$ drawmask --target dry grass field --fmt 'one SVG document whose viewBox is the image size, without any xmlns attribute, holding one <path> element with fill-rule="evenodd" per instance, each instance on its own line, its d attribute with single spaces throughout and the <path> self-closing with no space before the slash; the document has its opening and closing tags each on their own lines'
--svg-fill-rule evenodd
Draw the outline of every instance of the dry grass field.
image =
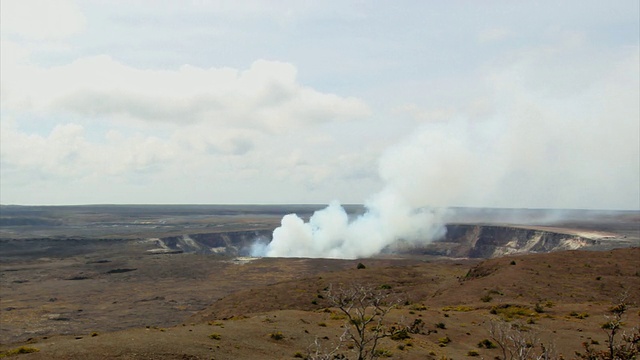
<svg viewBox="0 0 640 360">
<path fill-rule="evenodd" d="M 58 249 L 52 238 L 15 240 L 5 235 L 16 227 L 4 227 L 0 274 L 0 356 L 22 359 L 293 359 L 334 350 L 349 359 L 355 358 L 353 342 L 340 338 L 351 325 L 329 297 L 341 289 L 364 286 L 385 298 L 386 304 L 395 304 L 384 317 L 383 328 L 412 329 L 401 336 L 381 338 L 377 346 L 379 357 L 398 359 L 454 359 L 503 357 L 500 347 L 494 348 L 490 328 L 499 324 L 509 327 L 516 325 L 523 335 L 535 338 L 534 348 L 544 344 L 566 359 L 576 358 L 575 351 L 582 351 L 585 342 L 598 349 L 606 348 L 607 333 L 601 328 L 613 304 L 624 294 L 628 305 L 622 329 L 627 332 L 640 325 L 640 247 L 593 251 L 578 250 L 510 255 L 488 259 L 434 257 L 421 254 L 386 255 L 377 258 L 352 260 L 316 259 L 246 258 L 212 254 L 148 252 L 156 245 L 137 235 L 97 239 L 65 238 Z M 261 218 L 253 214 L 249 224 L 272 223 L 276 215 Z M 624 223 L 624 236 L 633 235 L 638 223 Z M 171 229 L 170 233 L 180 233 L 181 229 Z"/>
</svg>

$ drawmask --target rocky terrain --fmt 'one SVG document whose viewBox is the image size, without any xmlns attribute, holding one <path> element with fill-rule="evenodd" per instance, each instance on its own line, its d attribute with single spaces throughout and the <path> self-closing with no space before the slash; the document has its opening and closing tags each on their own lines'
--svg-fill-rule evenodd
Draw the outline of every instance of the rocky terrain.
<svg viewBox="0 0 640 360">
<path fill-rule="evenodd" d="M 538 212 L 522 211 L 518 225 L 509 211 L 467 211 L 449 224 L 446 238 L 423 246 L 389 248 L 377 258 L 352 260 L 252 258 L 246 256 L 253 241 L 268 241 L 286 207 L 132 207 L 18 208 L 2 206 L 0 217 L 0 354 L 23 348 L 39 351 L 15 356 L 22 358 L 63 359 L 278 359 L 305 356 L 317 343 L 326 350 L 339 344 L 346 325 L 327 298 L 327 289 L 365 284 L 399 301 L 384 322 L 403 326 L 418 321 L 422 328 L 402 340 L 382 339 L 379 347 L 392 359 L 463 358 L 477 354 L 485 359 L 501 355 L 498 350 L 477 345 L 489 337 L 490 324 L 497 321 L 521 324 L 570 359 L 586 340 L 597 347 L 605 344 L 601 325 L 612 303 L 625 293 L 631 306 L 624 319 L 627 331 L 640 323 L 640 281 L 639 214 L 635 212 L 606 213 L 578 212 L 552 223 Z M 295 209 L 308 217 L 315 207 L 301 205 Z M 347 356 L 353 355 L 345 341 L 339 352 Z M 362 209 L 354 206 L 350 209 L 355 214 Z"/>
</svg>

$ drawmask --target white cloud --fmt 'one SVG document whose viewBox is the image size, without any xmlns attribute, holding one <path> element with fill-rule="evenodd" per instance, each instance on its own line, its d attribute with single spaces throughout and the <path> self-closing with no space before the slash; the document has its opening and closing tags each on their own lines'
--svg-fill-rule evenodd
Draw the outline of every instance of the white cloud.
<svg viewBox="0 0 640 360">
<path fill-rule="evenodd" d="M 307 188 L 316 188 L 330 177 L 334 171 L 330 166 L 316 160 L 322 151 L 304 155 L 309 160 L 306 165 L 277 170 L 282 156 L 287 156 L 291 146 L 305 147 L 315 143 L 317 147 L 330 145 L 332 140 L 317 126 L 324 124 L 361 119 L 371 114 L 368 106 L 361 100 L 318 91 L 297 82 L 297 69 L 289 63 L 261 60 L 255 61 L 250 68 L 242 71 L 230 68 L 200 68 L 186 65 L 176 70 L 145 70 L 127 66 L 107 56 L 85 57 L 63 66 L 46 67 L 30 64 L 27 57 L 14 56 L 13 61 L 2 64 L 2 112 L 16 119 L 2 118 L 2 155 L 3 183 L 15 188 L 25 177 L 32 180 L 48 178 L 47 182 L 64 188 L 68 179 L 86 184 L 105 181 L 127 187 L 144 178 L 153 176 L 171 178 L 173 173 L 200 174 L 201 180 L 210 177 L 209 173 L 226 174 L 231 182 L 265 175 Z M 37 127 L 33 121 L 44 121 L 38 133 L 31 133 L 22 126 L 28 123 Z M 47 132 L 45 123 L 58 122 Z"/>
<path fill-rule="evenodd" d="M 3 97 L 2 105 L 8 109 L 18 109 L 22 111 L 61 112 L 88 118 L 114 117 L 149 122 L 160 121 L 178 123 L 209 122 L 238 128 L 257 127 L 271 132 L 307 124 L 354 119 L 369 115 L 368 106 L 361 100 L 323 93 L 297 83 L 295 66 L 287 63 L 262 60 L 255 61 L 250 68 L 244 71 L 228 68 L 214 68 L 204 69 L 186 65 L 177 70 L 146 70 L 133 68 L 120 63 L 107 56 L 96 56 L 79 59 L 68 65 L 46 68 L 23 64 L 8 64 L 2 68 L 3 77 L 2 84 L 10 96 Z"/>
<path fill-rule="evenodd" d="M 484 205 L 512 203 L 575 206 L 591 201 L 590 207 L 615 207 L 633 197 L 637 155 L 637 54 L 637 2 L 565 4 L 550 14 L 542 4 L 462 6 L 454 2 L 393 4 L 281 2 L 276 5 L 250 2 L 69 2 L 2 1 L 2 33 L 0 57 L 2 149 L 2 202 L 32 203 L 135 202 L 267 202 L 362 201 L 381 187 L 376 164 L 382 150 L 408 133 L 414 136 L 405 143 L 420 146 L 386 167 L 398 173 L 416 168 L 417 175 L 435 180 L 410 180 L 398 175 L 398 185 L 414 191 L 413 200 L 423 202 L 466 202 Z M 431 185 L 431 193 L 410 183 Z"/>
<path fill-rule="evenodd" d="M 55 40 L 62 39 L 82 31 L 86 24 L 86 19 L 73 0 L 58 0 L 54 1 L 44 0 L 3 0 L 0 4 L 0 23 L 1 29 L 4 34 L 14 35 L 31 40 Z"/>
</svg>

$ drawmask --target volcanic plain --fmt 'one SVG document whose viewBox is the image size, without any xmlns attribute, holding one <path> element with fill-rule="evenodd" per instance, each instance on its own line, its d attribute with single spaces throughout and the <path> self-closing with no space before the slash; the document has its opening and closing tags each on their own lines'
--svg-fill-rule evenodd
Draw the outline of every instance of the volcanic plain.
<svg viewBox="0 0 640 360">
<path fill-rule="evenodd" d="M 0 355 L 26 359 L 298 359 L 339 347 L 338 353 L 352 359 L 354 347 L 340 337 L 349 326 L 329 299 L 331 289 L 347 289 L 362 285 L 381 291 L 397 304 L 384 319 L 385 326 L 416 326 L 405 338 L 382 338 L 378 346 L 380 356 L 397 359 L 458 359 L 471 357 L 492 358 L 502 355 L 500 348 L 486 347 L 492 324 L 515 324 L 569 360 L 584 344 L 605 349 L 606 332 L 601 329 L 612 306 L 623 297 L 629 306 L 624 315 L 624 330 L 630 332 L 640 324 L 640 213 L 628 212 L 457 209 L 447 225 L 447 237 L 424 246 L 392 247 L 373 259 L 250 258 L 251 246 L 255 241 L 266 243 L 283 215 L 294 212 L 307 219 L 320 205 L 269 206 L 100 206 L 48 207 L 0 206 Z M 355 204 L 346 208 L 355 217 L 364 210 Z"/>
</svg>

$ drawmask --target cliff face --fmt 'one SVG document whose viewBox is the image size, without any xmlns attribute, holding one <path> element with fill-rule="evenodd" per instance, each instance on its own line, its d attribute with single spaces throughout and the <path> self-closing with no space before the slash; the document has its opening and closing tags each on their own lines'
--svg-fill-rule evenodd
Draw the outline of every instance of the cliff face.
<svg viewBox="0 0 640 360">
<path fill-rule="evenodd" d="M 159 248 L 152 251 L 158 253 L 189 253 L 237 255 L 248 255 L 251 247 L 256 241 L 269 242 L 271 237 L 271 231 L 267 230 L 258 230 L 254 231 L 241 231 L 195 234 L 188 234 L 157 239 L 156 241 Z"/>
<path fill-rule="evenodd" d="M 578 233 L 555 231 L 549 228 L 491 225 L 451 224 L 447 226 L 446 236 L 440 240 L 417 245 L 399 244 L 385 249 L 385 253 L 416 255 L 429 255 L 453 257 L 490 258 L 511 254 L 526 253 L 542 253 L 565 250 L 573 250 L 582 248 L 604 250 L 620 247 L 637 246 L 616 238 L 606 239 L 582 236 Z M 235 256 L 246 256 L 250 254 L 251 246 L 257 242 L 265 244 L 271 241 L 272 230 L 257 230 L 255 231 L 240 231 L 192 234 L 155 239 L 157 248 L 149 251 L 157 253 L 188 253 L 217 254 Z"/>
<path fill-rule="evenodd" d="M 598 244 L 596 240 L 590 239 L 576 235 L 535 229 L 504 226 L 480 225 L 447 225 L 447 236 L 440 241 L 435 242 L 431 245 L 427 245 L 423 250 L 427 253 L 458 257 L 489 258 L 517 253 L 546 252 L 577 249 Z"/>
</svg>

